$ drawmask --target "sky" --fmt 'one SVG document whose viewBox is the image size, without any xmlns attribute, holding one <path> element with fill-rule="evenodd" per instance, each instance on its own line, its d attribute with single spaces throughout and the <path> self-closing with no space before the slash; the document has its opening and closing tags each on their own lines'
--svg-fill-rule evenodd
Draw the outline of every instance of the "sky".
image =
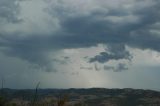
<svg viewBox="0 0 160 106">
<path fill-rule="evenodd" d="M 0 78 L 5 80 L 4 87 L 20 89 L 31 88 L 35 88 L 36 84 L 40 81 L 40 88 L 90 88 L 94 87 L 111 88 L 126 88 L 147 89 L 160 90 L 160 83 L 159 79 L 160 75 L 160 0 L 0 0 Z"/>
</svg>

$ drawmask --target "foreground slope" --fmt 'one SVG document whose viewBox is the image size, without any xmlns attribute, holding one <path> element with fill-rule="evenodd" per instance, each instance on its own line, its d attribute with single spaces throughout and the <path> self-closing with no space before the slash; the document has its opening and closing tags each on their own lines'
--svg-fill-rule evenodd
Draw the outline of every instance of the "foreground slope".
<svg viewBox="0 0 160 106">
<path fill-rule="evenodd" d="M 149 90 L 135 89 L 128 89 L 130 88 L 124 89 L 114 89 L 96 88 L 93 88 L 89 89 L 39 89 L 37 94 L 36 95 L 36 102 L 37 106 L 39 106 L 42 104 L 49 104 L 45 106 L 57 106 L 57 102 L 59 99 L 60 98 L 66 98 L 65 105 L 68 106 L 113 106 L 160 106 L 160 92 L 156 91 Z M 25 105 L 29 104 L 34 98 L 35 94 L 35 90 L 28 89 L 22 90 L 4 89 L 3 91 L 3 95 L 6 99 L 7 97 L 8 102 L 13 102 L 17 104 L 19 103 L 16 102 L 20 102 L 20 101 L 25 103 Z M 20 105 L 22 106 L 22 104 L 19 104 Z"/>
</svg>

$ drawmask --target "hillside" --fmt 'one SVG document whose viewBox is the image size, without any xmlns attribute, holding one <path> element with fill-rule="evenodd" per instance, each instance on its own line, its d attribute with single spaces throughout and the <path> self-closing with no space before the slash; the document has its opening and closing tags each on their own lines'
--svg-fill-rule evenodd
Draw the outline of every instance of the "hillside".
<svg viewBox="0 0 160 106">
<path fill-rule="evenodd" d="M 41 104 L 49 104 L 47 105 L 42 105 L 45 106 L 56 106 L 56 100 L 57 102 L 59 98 L 66 98 L 66 106 L 160 106 L 160 92 L 156 91 L 149 90 L 135 89 L 128 89 L 130 88 L 124 89 L 114 89 L 96 88 L 92 88 L 90 89 L 39 89 L 37 94 L 36 97 L 36 104 L 38 104 L 34 106 L 41 106 Z M 22 101 L 25 105 L 23 106 L 27 106 L 33 99 L 35 94 L 35 90 L 29 89 L 22 90 L 8 89 L 3 89 L 2 97 L 6 98 L 7 102 L 13 103 L 18 105 L 21 106 L 22 106 Z"/>
</svg>

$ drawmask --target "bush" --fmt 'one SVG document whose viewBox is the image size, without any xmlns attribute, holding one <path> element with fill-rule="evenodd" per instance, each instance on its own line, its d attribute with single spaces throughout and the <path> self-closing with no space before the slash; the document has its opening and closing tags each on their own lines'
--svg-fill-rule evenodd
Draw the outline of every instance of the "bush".
<svg viewBox="0 0 160 106">
<path fill-rule="evenodd" d="M 5 106 L 6 100 L 2 97 L 0 97 L 0 106 Z"/>
</svg>

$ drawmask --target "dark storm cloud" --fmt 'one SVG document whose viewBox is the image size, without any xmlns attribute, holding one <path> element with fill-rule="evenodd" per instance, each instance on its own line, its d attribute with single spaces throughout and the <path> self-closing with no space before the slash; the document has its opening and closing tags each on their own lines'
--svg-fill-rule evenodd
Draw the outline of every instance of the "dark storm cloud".
<svg viewBox="0 0 160 106">
<path fill-rule="evenodd" d="M 0 23 L 4 23 L 5 21 L 15 23 L 19 22 L 20 20 L 17 16 L 17 15 L 19 12 L 19 6 L 18 1 L 21 1 L 19 0 L 0 0 Z"/>
<path fill-rule="evenodd" d="M 103 63 L 108 62 L 110 60 L 117 60 L 124 59 L 131 60 L 132 56 L 130 55 L 129 51 L 126 51 L 124 45 L 122 44 L 113 44 L 109 45 L 107 50 L 106 51 L 106 52 L 102 52 L 98 55 L 94 56 L 96 57 L 90 58 L 89 62 L 92 62 L 90 63 L 94 62 L 99 61 L 97 62 Z M 110 52 L 107 52 L 108 50 Z"/>
<path fill-rule="evenodd" d="M 65 8 L 65 3 L 62 5 L 54 5 L 44 10 L 47 11 L 49 15 L 53 17 L 53 21 L 55 17 L 58 19 L 59 29 L 49 34 L 41 34 L 37 32 L 32 35 L 32 33 L 20 32 L 22 33 L 16 32 L 12 33 L 11 36 L 6 33 L 2 33 L 0 36 L 0 45 L 5 49 L 1 50 L 6 54 L 11 56 L 15 56 L 28 61 L 32 63 L 38 64 L 41 66 L 50 66 L 52 61 L 48 55 L 51 51 L 52 52 L 64 49 L 77 48 L 87 48 L 92 46 L 96 46 L 98 44 L 102 44 L 107 45 L 108 49 L 104 52 L 102 52 L 98 55 L 90 59 L 90 62 L 94 62 L 97 61 L 101 63 L 108 62 L 106 61 L 113 60 L 126 59 L 130 60 L 132 56 L 130 55 L 129 51 L 127 51 L 125 47 L 126 45 L 131 47 L 143 49 L 149 49 L 157 51 L 160 51 L 160 46 L 158 45 L 160 41 L 160 34 L 155 34 L 152 30 L 159 31 L 160 16 L 160 2 L 157 0 L 152 0 L 153 5 L 147 4 L 145 0 L 131 0 L 135 2 L 128 8 L 125 8 L 125 4 L 121 3 L 122 6 L 117 8 L 113 7 L 107 8 L 102 10 L 100 5 L 98 9 L 82 11 L 74 11 L 74 8 Z M 9 9 L 7 10 L 0 9 L 1 18 L 8 20 L 16 20 L 16 17 L 14 11 L 17 10 L 17 5 L 14 4 L 15 0 L 11 2 L 4 0 L 0 0 L 0 5 L 7 3 L 9 3 L 4 7 Z M 21 37 L 16 35 L 25 35 L 25 37 Z M 159 26 L 156 26 L 157 23 Z M 84 13 L 87 12 L 87 14 Z"/>
</svg>

